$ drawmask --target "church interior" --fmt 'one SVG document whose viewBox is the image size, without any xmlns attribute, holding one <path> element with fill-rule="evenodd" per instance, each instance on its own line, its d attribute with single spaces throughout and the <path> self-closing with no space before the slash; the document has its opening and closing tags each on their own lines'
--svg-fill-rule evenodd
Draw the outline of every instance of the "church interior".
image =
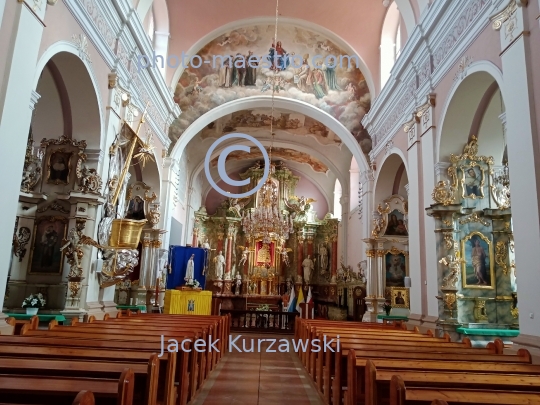
<svg viewBox="0 0 540 405">
<path fill-rule="evenodd" d="M 339 0 L 331 5 L 309 1 L 175 0 L 0 0 L 0 159 L 2 191 L 0 265 L 0 402 L 5 404 L 104 405 L 267 405 L 294 401 L 301 405 L 369 405 L 540 404 L 540 284 L 538 256 L 540 249 L 540 103 L 540 7 L 540 0 Z"/>
</svg>

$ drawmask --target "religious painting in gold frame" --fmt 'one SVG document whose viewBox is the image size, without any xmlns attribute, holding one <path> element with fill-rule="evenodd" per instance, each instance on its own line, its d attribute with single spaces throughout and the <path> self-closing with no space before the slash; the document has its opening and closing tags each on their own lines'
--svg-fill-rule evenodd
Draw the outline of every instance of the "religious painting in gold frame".
<svg viewBox="0 0 540 405">
<path fill-rule="evenodd" d="M 470 164 L 461 165 L 459 168 L 461 176 L 462 198 L 472 199 L 474 200 L 479 199 L 483 199 L 485 195 L 484 191 L 485 187 L 485 176 L 486 168 L 483 168 L 478 162 L 470 162 Z"/>
<path fill-rule="evenodd" d="M 36 219 L 34 227 L 32 247 L 31 254 L 29 260 L 29 274 L 52 275 L 61 275 L 63 270 L 64 254 L 60 251 L 67 234 L 68 218 L 63 216 L 43 216 Z"/>
<path fill-rule="evenodd" d="M 462 267 L 462 282 L 463 288 L 476 289 L 495 289 L 494 259 L 493 245 L 487 236 L 477 231 L 473 231 L 461 240 L 461 257 L 463 258 Z"/>
<path fill-rule="evenodd" d="M 47 182 L 52 184 L 59 185 L 61 184 L 65 185 L 69 185 L 72 169 L 72 158 L 74 154 L 73 150 L 72 152 L 62 148 L 50 152 L 47 161 Z"/>
<path fill-rule="evenodd" d="M 390 304 L 392 308 L 404 308 L 409 309 L 410 305 L 409 288 L 403 287 L 390 287 Z"/>
</svg>

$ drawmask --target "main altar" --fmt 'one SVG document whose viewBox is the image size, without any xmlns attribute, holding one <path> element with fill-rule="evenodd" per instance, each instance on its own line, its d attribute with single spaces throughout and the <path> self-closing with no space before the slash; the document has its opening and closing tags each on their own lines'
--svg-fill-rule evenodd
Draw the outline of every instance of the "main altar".
<svg viewBox="0 0 540 405">
<path fill-rule="evenodd" d="M 344 265 L 338 251 L 338 231 L 339 219 L 327 213 L 320 220 L 313 206 L 314 199 L 310 196 L 297 196 L 296 190 L 300 177 L 295 175 L 282 161 L 272 162 L 269 176 L 264 186 L 256 194 L 243 199 L 227 198 L 213 215 L 208 214 L 204 206 L 196 213 L 191 246 L 206 247 L 209 252 L 206 287 L 217 298 L 221 299 L 222 309 L 248 310 L 267 305 L 276 310 L 286 309 L 293 287 L 297 297 L 301 287 L 305 298 L 311 288 L 314 299 L 326 305 L 337 306 L 341 300 L 346 307 L 346 300 L 354 301 L 353 290 L 356 286 L 364 285 L 357 272 Z M 263 176 L 264 169 L 259 162 L 240 174 L 241 179 L 250 179 L 250 184 L 244 186 L 246 190 L 253 189 Z M 328 308 L 319 312 L 329 313 Z"/>
</svg>

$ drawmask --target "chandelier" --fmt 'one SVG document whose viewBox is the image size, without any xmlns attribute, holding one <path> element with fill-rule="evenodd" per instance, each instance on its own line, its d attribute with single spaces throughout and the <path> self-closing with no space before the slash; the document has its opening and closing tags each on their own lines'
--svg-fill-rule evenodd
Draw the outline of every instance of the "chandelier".
<svg viewBox="0 0 540 405">
<path fill-rule="evenodd" d="M 271 179 L 272 174 L 275 173 L 275 167 L 272 163 L 272 152 L 275 134 L 273 130 L 275 85 L 272 85 L 272 108 L 270 117 L 270 124 L 271 144 L 269 148 L 269 161 L 271 166 L 269 172 L 270 174 L 262 188 L 258 191 L 259 195 L 257 207 L 251 210 L 247 210 L 243 216 L 242 221 L 243 230 L 247 238 L 262 238 L 262 243 L 266 245 L 270 244 L 273 238 L 279 240 L 281 244 L 289 238 L 289 234 L 295 231 L 289 219 L 288 213 L 282 213 L 279 207 L 279 200 L 278 191 L 276 186 Z M 274 43 L 277 43 L 277 32 L 279 11 L 277 0 L 276 5 L 276 19 L 275 26 Z M 276 70 L 273 70 L 273 78 L 272 83 L 275 83 Z"/>
</svg>

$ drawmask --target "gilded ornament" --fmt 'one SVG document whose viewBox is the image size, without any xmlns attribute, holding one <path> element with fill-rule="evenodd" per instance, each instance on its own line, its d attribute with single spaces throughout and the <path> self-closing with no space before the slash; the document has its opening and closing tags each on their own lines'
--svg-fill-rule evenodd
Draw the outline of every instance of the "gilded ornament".
<svg viewBox="0 0 540 405">
<path fill-rule="evenodd" d="M 517 276 L 515 261 L 513 259 L 510 265 L 510 266 L 514 271 L 514 276 Z"/>
<path fill-rule="evenodd" d="M 452 248 L 454 245 L 453 235 L 452 232 L 445 232 L 443 233 L 444 237 L 444 241 L 446 249 L 452 249 Z"/>
<path fill-rule="evenodd" d="M 445 206 L 452 204 L 454 202 L 455 194 L 455 188 L 451 186 L 449 181 L 446 180 L 438 181 L 438 182 L 432 193 L 432 197 L 435 202 L 442 204 Z"/>
<path fill-rule="evenodd" d="M 486 306 L 486 301 L 483 299 L 477 299 L 479 298 L 475 299 L 475 304 L 473 312 L 474 316 L 474 317 L 477 322 L 488 321 L 488 318 Z"/>
<path fill-rule="evenodd" d="M 30 240 L 31 234 L 31 230 L 27 227 L 22 227 L 18 229 L 18 233 L 14 233 L 13 238 L 13 251 L 15 256 L 19 258 L 19 262 L 23 262 L 22 261 L 27 251 L 26 246 Z"/>
<path fill-rule="evenodd" d="M 37 209 L 37 213 L 41 213 L 45 212 L 49 210 L 60 212 L 65 214 L 69 214 L 70 211 L 64 207 L 56 201 L 55 201 L 47 206 Z"/>
<path fill-rule="evenodd" d="M 453 225 L 453 221 L 451 220 L 443 220 L 442 222 L 445 226 L 449 227 Z"/>
<path fill-rule="evenodd" d="M 489 222 L 483 218 L 479 216 L 480 215 L 476 212 L 475 212 L 470 215 L 464 218 L 459 220 L 459 223 L 463 225 L 463 224 L 472 223 L 479 223 L 485 226 L 489 226 Z"/>
<path fill-rule="evenodd" d="M 490 188 L 492 196 L 495 202 L 500 210 L 505 210 L 509 208 L 511 204 L 510 195 L 510 181 L 509 174 L 508 163 L 506 162 L 503 168 L 496 172 L 492 169 L 490 173 L 492 180 Z M 509 230 L 510 226 L 510 223 L 505 223 L 505 230 Z"/>
<path fill-rule="evenodd" d="M 514 307 L 510 309 L 510 312 L 513 318 L 516 319 L 519 317 L 519 311 L 518 307 Z"/>
<path fill-rule="evenodd" d="M 449 310 L 452 310 L 453 306 L 456 301 L 456 294 L 454 293 L 445 293 L 444 296 L 443 300 L 446 306 Z"/>
<path fill-rule="evenodd" d="M 504 275 L 508 275 L 509 268 L 508 267 L 506 263 L 507 254 L 508 252 L 507 251 L 506 242 L 502 241 L 498 241 L 496 244 L 495 251 L 495 259 L 496 263 L 500 266 L 502 270 Z"/>
<path fill-rule="evenodd" d="M 38 150 L 37 153 L 34 153 L 33 146 L 34 143 L 33 138 L 32 130 L 30 130 L 27 145 L 24 164 L 20 191 L 27 193 L 30 193 L 37 184 L 41 178 L 42 174 L 43 149 Z"/>
<path fill-rule="evenodd" d="M 450 273 L 443 279 L 443 283 L 442 288 L 447 289 L 455 289 L 458 280 L 458 276 L 460 269 L 461 264 L 465 262 L 463 258 L 462 259 L 458 250 L 453 258 L 451 255 L 446 257 L 439 260 L 439 263 L 449 267 Z"/>
<path fill-rule="evenodd" d="M 76 171 L 76 175 L 79 181 L 79 186 L 78 190 L 86 194 L 90 194 L 101 195 L 102 181 L 101 177 L 98 174 L 96 169 L 86 167 L 83 163 L 86 159 L 86 155 L 80 151 L 79 158 L 77 164 Z"/>
</svg>

